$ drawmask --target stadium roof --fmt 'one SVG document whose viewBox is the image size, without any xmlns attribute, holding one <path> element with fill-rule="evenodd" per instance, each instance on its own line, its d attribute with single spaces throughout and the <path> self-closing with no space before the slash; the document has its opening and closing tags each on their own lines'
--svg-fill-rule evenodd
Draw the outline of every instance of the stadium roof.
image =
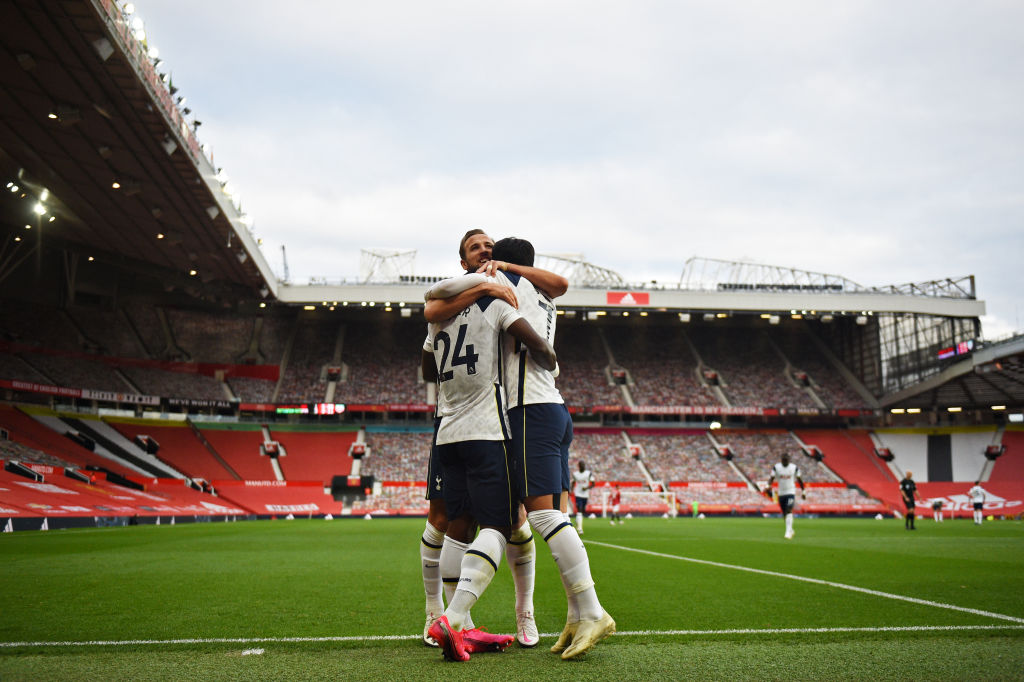
<svg viewBox="0 0 1024 682">
<path fill-rule="evenodd" d="M 28 1 L 0 4 L 0 186 L 0 222 L 8 233 L 8 246 L 0 263 L 0 273 L 26 259 L 38 245 L 94 258 L 98 266 L 104 263 L 156 275 L 169 282 L 200 283 L 212 290 L 258 292 L 266 276 L 273 278 L 236 207 L 222 190 L 216 171 L 201 149 L 194 133 L 201 122 L 192 119 L 186 106 L 174 97 L 175 87 L 162 79 L 157 66 L 134 35 L 130 21 L 112 1 L 52 2 Z"/>
<path fill-rule="evenodd" d="M 199 124 L 147 48 L 130 15 L 111 0 L 54 3 L 28 0 L 0 5 L 0 184 L 10 185 L 0 193 L 0 222 L 8 234 L 8 245 L 0 255 L 0 275 L 29 258 L 38 245 L 141 273 L 212 296 L 274 296 L 286 304 L 314 304 L 326 301 L 419 302 L 427 278 L 399 277 L 386 281 L 313 282 L 306 286 L 280 281 L 268 265 L 223 174 L 214 166 L 196 136 Z M 896 287 L 867 288 L 836 275 L 708 259 L 688 260 L 678 283 L 627 283 L 614 271 L 565 255 L 540 257 L 537 264 L 567 276 L 573 286 L 560 303 L 567 308 L 652 309 L 749 313 L 835 314 L 906 313 L 975 318 L 985 313 L 984 303 L 975 299 L 973 277 Z"/>
<path fill-rule="evenodd" d="M 958 361 L 953 362 L 940 373 L 908 388 L 885 397 L 880 401 L 883 406 L 889 408 L 913 408 L 960 407 L 964 409 L 990 409 L 994 406 L 1024 406 L 1024 336 L 1016 336 L 1003 342 L 987 345 Z"/>
</svg>

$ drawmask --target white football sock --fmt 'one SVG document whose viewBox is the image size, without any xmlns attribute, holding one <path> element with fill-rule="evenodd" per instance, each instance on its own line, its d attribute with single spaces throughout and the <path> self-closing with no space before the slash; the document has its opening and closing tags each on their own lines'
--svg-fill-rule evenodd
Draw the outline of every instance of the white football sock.
<svg viewBox="0 0 1024 682">
<path fill-rule="evenodd" d="M 573 620 L 573 599 L 576 603 L 577 619 L 596 620 L 602 616 L 603 610 L 597 596 L 590 570 L 589 559 L 585 548 L 573 526 L 565 522 L 560 512 L 553 510 L 540 510 L 528 513 L 529 520 L 534 529 L 543 536 L 549 547 L 558 567 L 569 602 L 568 619 Z"/>
<path fill-rule="evenodd" d="M 469 545 L 445 536 L 440 556 L 439 564 L 445 598 L 448 604 L 451 604 L 458 586 L 460 577 L 462 560 Z M 466 616 L 463 627 L 469 628 L 473 627 L 471 616 Z"/>
<path fill-rule="evenodd" d="M 445 613 L 451 626 L 457 630 L 465 629 L 470 609 L 484 592 L 494 576 L 506 546 L 506 538 L 495 529 L 483 528 L 463 556 L 458 587 Z"/>
<path fill-rule="evenodd" d="M 785 515 L 785 524 L 787 533 L 792 533 L 793 529 L 793 515 L 794 514 L 790 513 Z"/>
<path fill-rule="evenodd" d="M 535 563 L 536 547 L 530 525 L 527 521 L 520 528 L 513 530 L 505 550 L 506 560 L 513 576 L 516 594 L 516 614 L 533 613 L 534 609 L 533 600 L 535 580 Z"/>
<path fill-rule="evenodd" d="M 441 574 L 439 565 L 441 552 L 444 540 L 444 534 L 431 525 L 428 520 L 421 538 L 420 549 L 421 564 L 425 595 L 425 610 L 427 614 L 440 615 L 444 609 L 444 603 L 442 599 L 442 587 Z"/>
</svg>

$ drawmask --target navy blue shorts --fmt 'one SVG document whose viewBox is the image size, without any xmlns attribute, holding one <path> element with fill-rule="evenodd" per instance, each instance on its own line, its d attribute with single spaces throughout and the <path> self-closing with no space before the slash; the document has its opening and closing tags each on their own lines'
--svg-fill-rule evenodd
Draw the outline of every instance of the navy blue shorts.
<svg viewBox="0 0 1024 682">
<path fill-rule="evenodd" d="M 570 489 L 569 448 L 573 438 L 572 422 L 565 404 L 544 403 L 517 407 L 508 411 L 511 430 L 510 460 L 514 490 L 520 498 L 531 496 L 560 494 Z"/>
<path fill-rule="evenodd" d="M 589 497 L 581 497 L 577 496 L 575 499 L 576 505 L 576 509 L 577 513 L 585 513 L 586 508 L 589 501 Z"/>
<path fill-rule="evenodd" d="M 780 508 L 783 514 L 787 514 L 792 512 L 795 506 L 795 495 L 780 495 L 778 498 Z"/>
<path fill-rule="evenodd" d="M 983 511 L 983 503 L 981 502 L 974 502 L 973 505 L 973 509 L 976 511 Z"/>
<path fill-rule="evenodd" d="M 428 462 L 428 470 L 426 480 L 427 484 L 426 488 L 425 499 L 430 500 L 438 499 L 443 500 L 443 471 L 437 456 L 437 448 L 436 443 L 437 433 L 440 423 L 440 418 L 435 418 L 434 423 L 434 430 L 431 445 L 431 449 Z"/>
<path fill-rule="evenodd" d="M 449 520 L 469 514 L 480 526 L 511 527 L 518 513 L 519 499 L 513 494 L 507 459 L 506 441 L 485 441 L 477 440 L 438 445 L 434 448 L 443 471 L 443 495 Z"/>
</svg>

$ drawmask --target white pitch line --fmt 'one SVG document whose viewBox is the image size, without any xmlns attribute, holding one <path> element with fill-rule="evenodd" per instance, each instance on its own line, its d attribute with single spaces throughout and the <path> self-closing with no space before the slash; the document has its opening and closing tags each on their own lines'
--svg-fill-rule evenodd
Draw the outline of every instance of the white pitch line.
<svg viewBox="0 0 1024 682">
<path fill-rule="evenodd" d="M 587 544 L 595 545 L 663 558 L 671 559 L 705 565 L 731 569 L 816 584 L 897 600 L 928 606 L 964 612 L 976 615 L 1019 623 L 1024 623 L 1024 618 L 1003 614 L 901 595 L 835 582 L 755 568 L 645 550 L 595 541 L 587 541 Z"/>
<path fill-rule="evenodd" d="M 36 647 L 140 646 L 145 645 L 221 644 L 315 643 L 334 642 L 370 642 L 418 640 L 422 635 L 376 635 L 370 636 L 273 637 L 257 638 L 213 638 L 114 640 L 12 642 L 0 642 L 0 648 Z M 861 627 L 729 629 L 711 630 L 644 630 L 615 632 L 613 636 L 707 636 L 745 634 L 753 635 L 855 633 L 973 631 L 1012 630 L 1024 630 L 1024 625 L 944 625 L 940 626 L 895 626 Z M 556 637 L 559 633 L 540 633 L 540 637 Z"/>
</svg>

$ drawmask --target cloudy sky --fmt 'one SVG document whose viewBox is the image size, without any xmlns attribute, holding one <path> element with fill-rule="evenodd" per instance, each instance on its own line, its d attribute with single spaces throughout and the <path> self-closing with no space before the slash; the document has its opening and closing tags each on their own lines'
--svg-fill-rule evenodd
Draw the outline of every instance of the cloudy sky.
<svg viewBox="0 0 1024 682">
<path fill-rule="evenodd" d="M 415 275 L 455 273 L 458 237 L 471 226 L 531 239 L 542 253 L 577 254 L 634 281 L 678 282 L 686 259 L 695 256 L 780 265 L 841 275 L 868 286 L 974 275 L 989 312 L 983 332 L 990 338 L 1024 328 L 1024 41 L 1024 4 L 1016 0 L 767 2 L 655 0 L 382 1 L 137 0 L 147 33 L 202 126 L 198 133 L 237 187 L 272 267 L 281 273 L 280 244 L 285 244 L 292 279 L 359 277 L 361 249 L 416 250 Z"/>
</svg>

